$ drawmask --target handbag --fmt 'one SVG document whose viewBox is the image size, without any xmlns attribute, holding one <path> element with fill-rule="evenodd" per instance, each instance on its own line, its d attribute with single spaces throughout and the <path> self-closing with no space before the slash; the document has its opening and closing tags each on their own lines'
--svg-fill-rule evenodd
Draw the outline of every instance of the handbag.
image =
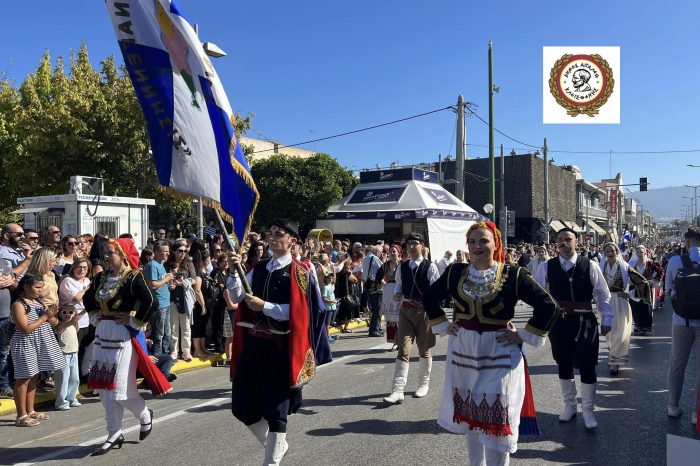
<svg viewBox="0 0 700 466">
<path fill-rule="evenodd" d="M 360 307 L 360 301 L 354 292 L 354 286 L 351 290 L 347 276 L 346 277 L 346 287 L 349 293 L 344 297 L 342 298 L 346 306 L 353 309 Z"/>
<path fill-rule="evenodd" d="M 8 318 L 0 325 L 0 344 L 3 346 L 10 346 L 11 340 L 16 328 L 16 324 Z"/>
<path fill-rule="evenodd" d="M 3 346 L 9 346 L 11 342 L 12 337 L 16 329 L 16 325 L 9 317 L 5 321 L 0 324 L 0 344 Z M 27 303 L 20 297 L 20 302 L 22 302 L 25 307 L 25 313 L 28 314 L 29 312 L 29 307 Z M 43 303 L 40 299 L 39 301 L 43 306 Z"/>
</svg>

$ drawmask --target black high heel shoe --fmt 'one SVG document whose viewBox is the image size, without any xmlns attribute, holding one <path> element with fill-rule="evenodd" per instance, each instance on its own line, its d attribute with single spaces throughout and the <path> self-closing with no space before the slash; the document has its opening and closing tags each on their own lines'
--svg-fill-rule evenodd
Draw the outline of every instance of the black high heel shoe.
<svg viewBox="0 0 700 466">
<path fill-rule="evenodd" d="M 105 454 L 109 451 L 114 448 L 121 448 L 125 439 L 121 433 L 118 438 L 111 442 L 107 440 L 103 445 L 107 444 L 109 446 L 106 448 L 102 448 L 102 446 L 93 451 L 90 456 L 100 456 Z"/>
<path fill-rule="evenodd" d="M 140 431 L 139 436 L 139 440 L 142 441 L 147 438 L 150 434 L 152 430 L 153 418 L 154 415 L 152 410 L 148 408 L 148 410 L 150 414 L 150 422 L 146 424 L 141 424 L 141 426 L 150 426 L 148 430 L 146 431 Z"/>
</svg>

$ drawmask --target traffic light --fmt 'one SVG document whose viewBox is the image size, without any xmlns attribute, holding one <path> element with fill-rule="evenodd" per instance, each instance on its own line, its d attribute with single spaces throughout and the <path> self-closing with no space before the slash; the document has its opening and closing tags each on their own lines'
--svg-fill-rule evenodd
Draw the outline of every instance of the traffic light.
<svg viewBox="0 0 700 466">
<path fill-rule="evenodd" d="M 640 189 L 640 191 L 647 191 L 647 178 L 645 177 L 641 177 L 639 181 Z"/>
</svg>

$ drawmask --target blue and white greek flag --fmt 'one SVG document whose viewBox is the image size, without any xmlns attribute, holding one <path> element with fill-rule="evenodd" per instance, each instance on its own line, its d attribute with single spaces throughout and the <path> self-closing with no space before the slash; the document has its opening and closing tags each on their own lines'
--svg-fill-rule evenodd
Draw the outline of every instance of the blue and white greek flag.
<svg viewBox="0 0 700 466">
<path fill-rule="evenodd" d="M 124 61 L 144 114 L 159 181 L 162 186 L 195 197 L 201 196 L 206 204 L 219 210 L 223 217 L 232 222 L 237 244 L 241 244 L 251 225 L 258 200 L 258 194 L 239 141 L 233 128 L 234 115 L 221 83 L 195 32 L 173 0 L 131 0 L 117 1 L 107 0 L 106 4 L 123 55 Z"/>
<path fill-rule="evenodd" d="M 626 229 L 623 236 L 624 240 L 624 241 L 629 242 L 631 241 L 631 237 L 630 232 L 628 229 Z"/>
</svg>

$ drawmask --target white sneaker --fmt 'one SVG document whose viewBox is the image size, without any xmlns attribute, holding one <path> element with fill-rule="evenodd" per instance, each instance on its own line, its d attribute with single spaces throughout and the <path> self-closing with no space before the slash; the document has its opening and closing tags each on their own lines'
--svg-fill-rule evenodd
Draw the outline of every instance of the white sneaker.
<svg viewBox="0 0 700 466">
<path fill-rule="evenodd" d="M 677 418 L 681 416 L 683 412 L 681 408 L 678 406 L 674 406 L 668 405 L 667 408 L 667 414 L 668 416 L 673 418 Z"/>
</svg>

